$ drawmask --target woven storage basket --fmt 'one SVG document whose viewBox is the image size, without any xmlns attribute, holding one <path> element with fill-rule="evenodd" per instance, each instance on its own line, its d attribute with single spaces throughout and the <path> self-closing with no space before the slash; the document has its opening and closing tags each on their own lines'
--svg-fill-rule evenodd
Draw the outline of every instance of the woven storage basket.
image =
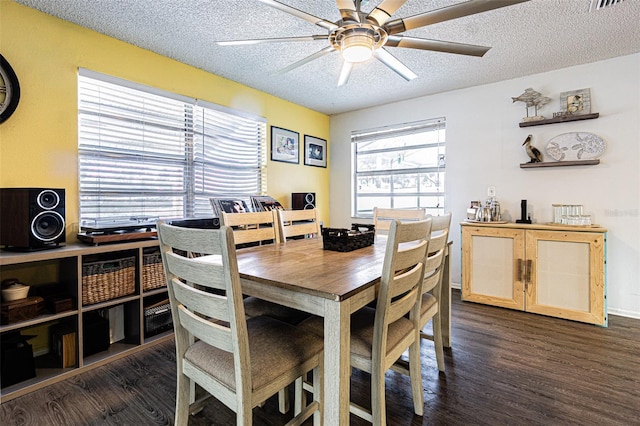
<svg viewBox="0 0 640 426">
<path fill-rule="evenodd" d="M 142 276 L 143 290 L 146 291 L 166 286 L 166 283 L 163 266 L 161 255 L 158 251 L 157 253 L 143 254 L 143 272 Z"/>
<path fill-rule="evenodd" d="M 128 257 L 126 258 L 84 263 L 82 267 L 82 297 L 83 305 L 89 305 L 109 300 L 131 294 L 135 292 L 135 257 Z"/>
<path fill-rule="evenodd" d="M 323 228 L 322 232 L 323 240 L 323 248 L 326 250 L 345 252 L 351 251 L 366 247 L 374 244 L 375 230 L 374 225 L 364 224 L 357 224 L 353 223 L 351 229 L 337 228 Z"/>
</svg>

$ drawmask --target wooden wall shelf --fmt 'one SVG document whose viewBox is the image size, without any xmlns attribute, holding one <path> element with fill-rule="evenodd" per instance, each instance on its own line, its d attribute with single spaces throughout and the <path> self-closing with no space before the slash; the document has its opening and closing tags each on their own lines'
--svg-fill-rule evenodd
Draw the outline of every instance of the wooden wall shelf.
<svg viewBox="0 0 640 426">
<path fill-rule="evenodd" d="M 520 122 L 519 125 L 520 128 L 526 127 L 567 122 L 585 120 L 591 119 L 595 119 L 599 117 L 599 113 L 591 113 L 593 114 L 575 115 L 563 116 L 547 119 L 535 121 L 524 122 Z"/>
<path fill-rule="evenodd" d="M 595 159 L 591 160 L 565 161 L 549 162 L 527 163 L 521 163 L 519 168 L 530 168 L 553 167 L 571 166 L 590 165 L 596 165 L 600 163 L 600 159 Z"/>
</svg>

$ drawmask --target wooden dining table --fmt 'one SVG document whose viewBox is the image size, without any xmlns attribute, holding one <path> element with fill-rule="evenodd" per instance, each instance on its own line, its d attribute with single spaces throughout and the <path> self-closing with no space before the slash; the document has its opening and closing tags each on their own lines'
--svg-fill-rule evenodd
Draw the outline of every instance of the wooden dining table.
<svg viewBox="0 0 640 426">
<path fill-rule="evenodd" d="M 238 265 L 244 294 L 302 310 L 324 318 L 324 402 L 323 419 L 325 425 L 349 425 L 350 352 L 350 317 L 352 313 L 375 300 L 377 284 L 380 280 L 386 245 L 386 237 L 377 235 L 374 245 L 348 252 L 324 250 L 322 238 L 308 238 L 289 241 L 285 243 L 264 245 L 237 250 Z M 449 257 L 447 256 L 443 281 L 442 317 L 445 346 L 450 346 L 450 302 Z"/>
</svg>

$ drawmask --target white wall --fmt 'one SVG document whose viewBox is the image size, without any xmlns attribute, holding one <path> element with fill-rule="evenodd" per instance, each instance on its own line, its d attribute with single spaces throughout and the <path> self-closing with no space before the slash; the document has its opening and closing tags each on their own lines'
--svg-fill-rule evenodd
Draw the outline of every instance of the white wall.
<svg viewBox="0 0 640 426">
<path fill-rule="evenodd" d="M 607 276 L 609 313 L 640 317 L 640 53 L 511 80 L 418 98 L 368 109 L 336 115 L 331 118 L 330 224 L 335 227 L 350 225 L 351 188 L 350 131 L 445 116 L 447 129 L 446 209 L 453 213 L 452 236 L 454 243 L 452 262 L 452 278 L 456 287 L 461 281 L 460 233 L 459 222 L 463 221 L 470 200 L 485 200 L 488 185 L 495 186 L 505 220 L 514 221 L 520 216 L 520 199 L 527 199 L 533 222 L 542 223 L 552 221 L 552 203 L 583 204 L 594 223 L 607 227 Z M 528 134 L 534 134 L 533 144 L 542 150 L 551 138 L 563 132 L 593 132 L 606 140 L 607 148 L 598 165 L 586 166 L 522 169 L 518 165 L 529 160 L 521 145 Z M 560 92 L 590 87 L 592 100 L 591 111 L 601 113 L 598 119 L 523 128 L 517 126 L 525 112 L 524 104 L 510 101 L 529 86 L 554 100 L 539 112 L 547 117 L 559 109 Z"/>
</svg>

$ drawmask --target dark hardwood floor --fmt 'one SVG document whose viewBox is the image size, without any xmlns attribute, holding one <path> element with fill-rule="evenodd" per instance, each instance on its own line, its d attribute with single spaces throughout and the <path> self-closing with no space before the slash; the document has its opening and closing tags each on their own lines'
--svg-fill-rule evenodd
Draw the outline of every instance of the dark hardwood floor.
<svg viewBox="0 0 640 426">
<path fill-rule="evenodd" d="M 386 375 L 388 425 L 640 425 L 640 320 L 611 316 L 607 328 L 459 301 L 459 292 L 455 291 L 453 298 L 453 348 L 445 351 L 446 374 L 438 374 L 431 342 L 423 342 L 424 418 L 413 415 L 409 379 L 392 371 Z M 173 342 L 158 345 L 123 359 L 0 405 L 0 425 L 173 425 L 175 385 L 175 359 Z M 235 414 L 214 399 L 210 399 L 204 410 L 190 419 L 189 425 L 235 425 Z M 264 407 L 254 409 L 254 425 L 281 425 L 290 417 L 277 413 L 277 401 L 274 396 Z M 352 377 L 352 399 L 363 405 L 369 406 L 369 376 L 356 371 Z M 368 423 L 352 416 L 352 425 L 364 425 Z"/>
</svg>

